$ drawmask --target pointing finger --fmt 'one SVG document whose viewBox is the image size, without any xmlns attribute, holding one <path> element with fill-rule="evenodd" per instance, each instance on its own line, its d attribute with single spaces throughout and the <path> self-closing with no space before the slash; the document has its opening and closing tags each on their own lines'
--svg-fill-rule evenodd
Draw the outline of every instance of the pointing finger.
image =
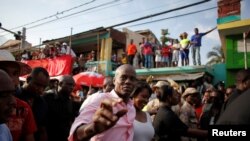
<svg viewBox="0 0 250 141">
<path fill-rule="evenodd" d="M 123 116 L 128 112 L 127 109 L 123 109 L 119 111 L 116 113 L 116 116 L 119 118 Z"/>
</svg>

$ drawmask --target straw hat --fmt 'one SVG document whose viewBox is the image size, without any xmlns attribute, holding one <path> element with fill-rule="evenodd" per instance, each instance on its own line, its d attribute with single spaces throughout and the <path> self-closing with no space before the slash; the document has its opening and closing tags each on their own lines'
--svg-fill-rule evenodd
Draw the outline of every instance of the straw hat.
<svg viewBox="0 0 250 141">
<path fill-rule="evenodd" d="M 183 98 L 187 97 L 189 95 L 193 95 L 199 93 L 197 90 L 197 89 L 189 87 L 189 88 L 186 89 L 182 95 Z"/>
<path fill-rule="evenodd" d="M 170 78 L 165 79 L 170 83 L 170 86 L 174 88 L 174 89 L 178 91 L 180 87 L 179 84 Z"/>
<path fill-rule="evenodd" d="M 159 88 L 165 85 L 171 85 L 167 82 L 165 81 L 159 81 L 153 86 L 153 90 L 155 90 L 155 88 Z"/>
<path fill-rule="evenodd" d="M 13 63 L 17 64 L 20 68 L 20 76 L 25 75 L 30 73 L 32 69 L 31 68 L 30 66 L 24 63 L 17 61 L 15 61 L 15 59 L 13 55 L 7 50 L 0 50 L 0 65 L 3 63 Z"/>
</svg>

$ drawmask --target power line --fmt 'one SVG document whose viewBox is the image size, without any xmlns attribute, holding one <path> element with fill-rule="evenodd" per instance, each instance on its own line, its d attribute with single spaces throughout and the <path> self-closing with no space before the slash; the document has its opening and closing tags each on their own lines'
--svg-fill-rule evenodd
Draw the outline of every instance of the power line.
<svg viewBox="0 0 250 141">
<path fill-rule="evenodd" d="M 202 0 L 204 1 L 193 3 L 194 4 L 190 4 L 176 8 L 172 9 L 162 12 L 146 16 L 132 20 L 125 22 L 110 26 L 103 28 L 106 29 L 107 29 L 123 25 L 134 22 L 141 20 L 142 20 L 153 17 L 161 15 L 167 13 L 175 11 L 180 10 L 194 6 L 205 3 L 206 2 L 212 1 L 210 0 Z M 213 7 L 210 9 L 215 8 L 217 7 Z"/>
<path fill-rule="evenodd" d="M 95 1 L 97 0 L 92 0 L 92 1 L 81 4 L 77 6 L 73 7 L 69 9 L 63 10 L 65 11 L 58 12 L 55 14 L 45 17 L 29 23 L 15 27 L 10 29 L 11 30 L 12 30 L 22 27 L 36 23 L 41 21 L 49 19 L 53 17 L 55 17 L 59 15 L 61 15 L 72 10 L 76 9 L 85 5 L 87 5 L 94 2 Z"/>
<path fill-rule="evenodd" d="M 106 30 L 107 28 L 111 28 L 127 24 L 138 21 L 143 20 L 149 18 L 150 18 L 164 14 L 179 10 L 180 10 L 194 6 L 205 3 L 206 2 L 212 1 L 210 0 L 204 0 L 199 2 L 198 2 L 187 5 L 172 9 L 158 13 L 146 16 L 132 20 L 125 22 L 114 25 L 107 27 L 106 26 Z M 187 15 L 189 14 L 185 14 L 182 16 Z M 29 29 L 32 28 L 34 27 L 29 27 Z M 211 9 L 215 8 L 217 7 L 213 7 Z M 202 11 L 198 11 L 196 12 L 200 12 Z M 207 11 L 209 9 L 208 7 Z M 189 13 L 192 14 L 192 13 L 193 12 Z M 178 16 L 181 17 L 181 15 Z M 62 18 L 64 18 L 63 16 Z M 174 18 L 173 16 L 172 18 Z M 164 20 L 163 18 L 162 20 Z M 46 24 L 45 22 L 44 24 Z"/>
<path fill-rule="evenodd" d="M 126 26 L 127 27 L 131 27 L 143 25 L 153 23 L 162 21 L 174 18 L 182 17 L 195 14 L 207 11 L 218 8 L 219 7 L 213 7 L 205 9 L 192 12 L 191 12 L 184 14 L 177 15 L 165 18 L 155 20 L 147 22 L 137 24 Z M 122 28 L 117 28 L 120 29 Z"/>
<path fill-rule="evenodd" d="M 102 4 L 101 4 L 97 6 L 96 6 L 83 10 L 73 13 L 70 14 L 62 17 L 57 17 L 57 19 L 52 20 L 41 23 L 30 27 L 25 28 L 28 29 L 30 29 L 41 26 L 45 24 L 47 24 L 58 20 L 72 16 L 80 13 L 95 9 L 101 7 L 103 7 L 110 4 L 120 1 L 121 0 L 116 0 L 109 2 Z M 8 33 L 4 35 L 1 35 L 0 37 L 2 37 L 10 34 Z M 134 0 L 129 0 L 132 1 Z M 19 27 L 21 27 L 20 25 Z"/>
<path fill-rule="evenodd" d="M 25 28 L 28 29 L 29 29 L 44 25 L 45 24 L 53 22 L 58 20 L 72 16 L 80 13 L 95 9 L 101 7 L 114 3 L 119 1 L 121 0 L 116 0 L 109 2 L 102 4 L 101 4 L 97 6 L 92 7 L 87 9 L 76 12 L 62 17 L 57 17 L 57 19 L 52 20 L 41 23 L 30 27 Z M 6 35 L 1 35 L 4 36 L 9 34 L 4 34 Z M 134 0 L 129 0 L 132 1 Z"/>
<path fill-rule="evenodd" d="M 92 7 L 87 9 L 76 12 L 62 17 L 60 17 L 56 19 L 45 22 L 40 24 L 29 27 L 26 29 L 31 29 L 45 24 L 53 22 L 57 20 L 69 17 L 80 13 L 95 9 L 96 8 L 102 7 L 113 3 L 121 0 L 115 0 L 110 2 L 109 2 L 102 4 L 101 4 L 97 6 Z"/>
<path fill-rule="evenodd" d="M 169 10 L 154 14 L 146 16 L 132 20 L 121 23 L 107 27 L 105 28 L 111 28 L 127 24 L 138 21 L 143 20 L 149 18 L 150 18 L 164 14 L 175 11 L 184 9 L 190 7 L 205 3 L 206 2 L 212 1 L 210 0 L 205 0 L 191 4 L 183 6 Z"/>
<path fill-rule="evenodd" d="M 108 6 L 96 9 L 100 11 L 101 10 L 109 8 L 120 5 L 131 2 L 131 1 L 135 1 L 133 0 L 128 0 L 126 1 L 121 3 L 115 4 Z M 96 11 L 94 10 L 92 11 L 86 12 L 85 14 L 91 13 Z M 79 16 L 81 15 L 76 15 Z M 75 17 L 70 17 L 73 18 Z"/>
<path fill-rule="evenodd" d="M 97 20 L 90 22 L 85 23 L 87 22 L 84 23 L 86 24 L 88 24 L 95 23 L 100 21 L 104 22 L 102 21 L 113 20 L 115 19 L 113 18 L 118 18 L 120 17 L 132 15 L 136 13 L 143 12 L 145 12 L 143 11 L 137 11 L 130 13 L 126 14 L 113 17 L 108 18 L 110 19 L 104 19 L 106 18 Z M 128 3 L 134 0 L 129 0 L 127 1 L 122 3 L 116 4 L 109 6 L 101 8 L 98 9 L 100 10 L 112 7 L 123 4 Z M 165 7 L 165 5 L 160 5 L 162 6 L 152 8 L 150 9 L 146 9 L 145 11 L 149 11 L 150 10 L 162 7 Z M 180 0 L 174 3 L 176 4 L 180 2 L 182 2 L 182 0 Z M 72 25 L 75 26 L 82 25 L 83 23 L 80 23 L 82 24 Z M 68 27 L 62 27 L 64 28 L 68 28 L 73 26 L 66 26 Z M 89 12 L 85 12 L 87 13 L 91 13 L 91 11 Z"/>
<path fill-rule="evenodd" d="M 202 1 L 190 4 L 176 8 L 165 11 L 158 13 L 142 17 L 132 20 L 121 23 L 107 27 L 106 26 L 106 30 L 107 28 L 111 28 L 127 24 L 138 21 L 143 20 L 149 18 L 150 18 L 164 14 L 175 11 L 184 9 L 190 7 L 205 3 L 206 2 L 212 1 L 210 0 L 204 0 Z M 60 19 L 68 17 L 79 13 L 84 12 L 88 10 L 92 10 L 92 9 L 104 6 L 103 4 L 98 6 L 97 6 L 84 10 L 64 16 L 65 17 L 60 17 L 59 19 Z M 27 28 L 29 29 L 34 28 L 42 25 L 48 23 L 55 21 L 55 20 L 51 20 L 51 21 L 46 22 L 30 27 Z M 114 0 L 113 2 L 120 1 L 118 0 Z M 105 5 L 109 4 L 110 2 L 109 3 L 105 3 Z M 56 21 L 57 20 L 58 20 L 57 18 Z"/>
<path fill-rule="evenodd" d="M 201 10 L 188 13 L 184 14 L 182 14 L 170 17 L 160 19 L 148 22 L 141 23 L 128 26 L 126 27 L 140 26 L 141 25 L 153 23 L 163 21 L 169 19 L 181 17 L 185 16 L 199 13 L 210 10 L 217 8 L 218 7 L 212 7 L 210 8 L 209 8 Z"/>
<path fill-rule="evenodd" d="M 110 19 L 104 19 L 106 18 L 96 20 L 94 21 L 88 22 L 86 23 L 85 21 L 85 24 L 89 24 L 94 23 L 101 21 L 103 22 L 104 21 L 114 20 L 114 18 L 120 18 L 125 16 L 134 15 L 136 13 L 141 13 L 147 11 L 148 11 L 159 8 L 163 7 L 167 7 L 165 5 L 161 5 L 161 6 L 156 7 L 144 10 L 145 11 L 136 11 L 129 13 L 117 16 L 111 17 L 108 18 Z M 176 4 L 180 2 L 184 2 L 181 0 L 177 1 L 174 3 Z M 82 25 L 83 23 L 75 25 L 74 26 Z M 167 4 L 168 6 L 170 5 L 168 4 Z"/>
</svg>

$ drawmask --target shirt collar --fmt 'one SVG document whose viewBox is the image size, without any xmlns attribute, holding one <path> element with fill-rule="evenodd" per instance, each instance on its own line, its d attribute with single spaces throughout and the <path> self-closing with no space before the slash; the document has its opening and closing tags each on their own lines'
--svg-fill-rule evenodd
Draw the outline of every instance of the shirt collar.
<svg viewBox="0 0 250 141">
<path fill-rule="evenodd" d="M 120 98 L 121 99 L 117 94 L 114 89 L 109 93 L 113 96 L 112 97 L 116 98 Z M 127 104 L 129 105 L 133 105 L 133 103 L 131 99 L 130 98 Z"/>
</svg>

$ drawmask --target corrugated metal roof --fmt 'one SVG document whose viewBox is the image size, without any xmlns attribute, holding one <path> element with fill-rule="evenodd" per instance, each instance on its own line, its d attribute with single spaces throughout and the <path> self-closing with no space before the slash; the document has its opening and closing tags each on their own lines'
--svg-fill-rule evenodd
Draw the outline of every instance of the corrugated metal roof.
<svg viewBox="0 0 250 141">
<path fill-rule="evenodd" d="M 9 40 L 7 41 L 3 44 L 0 46 L 0 49 L 5 49 L 9 47 L 15 46 L 20 44 L 22 42 L 19 40 Z"/>
</svg>

